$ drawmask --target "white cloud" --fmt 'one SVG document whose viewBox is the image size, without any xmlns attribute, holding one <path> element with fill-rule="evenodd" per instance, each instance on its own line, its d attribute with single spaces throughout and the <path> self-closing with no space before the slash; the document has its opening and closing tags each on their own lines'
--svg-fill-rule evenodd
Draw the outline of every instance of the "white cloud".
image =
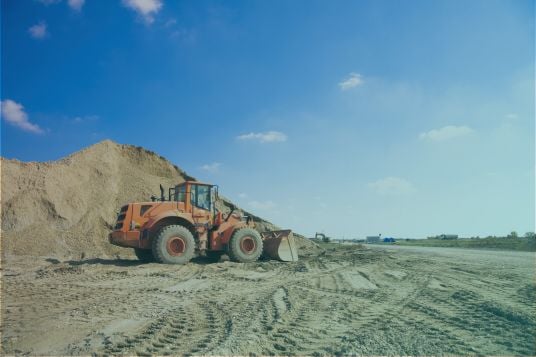
<svg viewBox="0 0 536 357">
<path fill-rule="evenodd" d="M 283 142 L 287 140 L 287 136 L 283 133 L 275 131 L 269 131 L 262 133 L 250 133 L 237 136 L 237 140 L 252 141 L 257 141 L 261 143 L 279 142 Z"/>
<path fill-rule="evenodd" d="M 72 121 L 73 123 L 77 123 L 92 122 L 99 120 L 101 118 L 97 115 L 88 115 L 84 116 L 78 116 L 73 118 Z"/>
<path fill-rule="evenodd" d="M 167 28 L 175 26 L 177 24 L 177 20 L 174 18 L 170 18 L 172 19 L 167 20 L 164 25 L 165 28 Z"/>
<path fill-rule="evenodd" d="M 170 38 L 178 40 L 185 44 L 195 44 L 197 39 L 197 33 L 195 29 L 190 29 L 178 26 L 178 22 L 175 18 L 171 18 L 164 22 L 163 28 L 168 29 Z"/>
<path fill-rule="evenodd" d="M 454 126 L 450 125 L 439 129 L 434 129 L 427 132 L 424 132 L 419 135 L 420 139 L 432 141 L 443 141 L 451 139 L 458 137 L 465 136 L 474 132 L 474 130 L 467 126 Z"/>
<path fill-rule="evenodd" d="M 85 2 L 85 0 L 68 0 L 68 3 L 69 7 L 75 11 L 76 11 L 80 12 Z"/>
<path fill-rule="evenodd" d="M 510 120 L 513 120 L 518 118 L 518 115 L 514 113 L 510 113 L 505 116 L 505 117 Z"/>
<path fill-rule="evenodd" d="M 277 207 L 277 205 L 273 202 L 269 200 L 267 201 L 258 201 L 254 200 L 248 202 L 248 206 L 253 209 L 262 210 L 271 210 Z"/>
<path fill-rule="evenodd" d="M 402 195 L 409 194 L 415 191 L 413 185 L 408 181 L 404 179 L 395 177 L 385 177 L 387 178 L 380 179 L 374 182 L 369 184 L 369 187 L 377 193 L 381 195 Z"/>
<path fill-rule="evenodd" d="M 217 162 L 213 162 L 215 163 L 206 164 L 202 166 L 201 165 L 201 169 L 209 173 L 211 173 L 213 174 L 218 172 L 220 167 L 221 167 L 221 163 Z"/>
<path fill-rule="evenodd" d="M 47 24 L 43 21 L 39 22 L 39 23 L 32 26 L 28 29 L 28 31 L 33 38 L 37 39 L 41 39 L 45 38 L 48 34 L 47 29 Z"/>
<path fill-rule="evenodd" d="M 3 119 L 7 122 L 21 129 L 32 133 L 39 134 L 43 133 L 43 130 L 37 125 L 30 122 L 29 123 L 28 116 L 24 111 L 24 107 L 20 104 L 10 99 L 5 100 L 0 102 L 1 104 L 1 111 Z"/>
<path fill-rule="evenodd" d="M 181 29 L 174 30 L 171 32 L 170 37 L 174 39 L 178 39 L 182 42 L 186 44 L 195 44 L 197 40 L 197 32 L 194 30 L 190 29 L 180 28 Z"/>
<path fill-rule="evenodd" d="M 243 199 L 248 197 L 248 196 L 247 194 L 242 192 L 243 193 L 239 193 L 238 196 L 239 198 Z"/>
<path fill-rule="evenodd" d="M 363 79 L 361 75 L 357 73 L 351 72 L 353 73 L 350 73 L 348 78 L 342 81 L 338 84 L 341 89 L 341 90 L 345 91 L 363 84 Z"/>
<path fill-rule="evenodd" d="M 124 6 L 133 10 L 137 12 L 145 22 L 145 23 L 150 24 L 154 21 L 154 16 L 159 12 L 163 5 L 161 0 L 121 0 Z"/>
</svg>

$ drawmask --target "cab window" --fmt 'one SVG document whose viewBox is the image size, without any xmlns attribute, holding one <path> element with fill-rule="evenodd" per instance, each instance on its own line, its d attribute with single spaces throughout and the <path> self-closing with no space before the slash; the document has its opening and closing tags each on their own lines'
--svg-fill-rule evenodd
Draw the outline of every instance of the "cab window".
<svg viewBox="0 0 536 357">
<path fill-rule="evenodd" d="M 178 185 L 176 186 L 175 187 L 175 201 L 181 202 L 185 202 L 186 190 L 186 185 Z"/>
<path fill-rule="evenodd" d="M 206 210 L 210 210 L 211 199 L 210 198 L 210 191 L 211 191 L 209 186 L 199 185 L 191 185 L 191 203 L 195 206 Z"/>
</svg>

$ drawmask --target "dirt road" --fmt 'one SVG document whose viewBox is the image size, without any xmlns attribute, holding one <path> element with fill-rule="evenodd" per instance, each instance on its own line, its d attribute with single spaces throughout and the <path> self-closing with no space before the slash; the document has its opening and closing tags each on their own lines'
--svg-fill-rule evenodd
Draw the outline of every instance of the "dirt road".
<svg viewBox="0 0 536 357">
<path fill-rule="evenodd" d="M 317 256 L 305 257 L 298 263 L 263 262 L 244 264 L 222 262 L 209 264 L 200 260 L 184 266 L 170 266 L 123 260 L 90 260 L 59 262 L 53 259 L 8 257 L 3 264 L 2 325 L 2 353 L 59 354 L 86 354 L 97 353 L 120 354 L 300 354 L 443 354 L 536 355 L 534 335 L 536 324 L 536 285 L 534 281 L 534 253 L 498 252 L 416 247 L 359 249 L 356 245 L 328 250 Z"/>
</svg>

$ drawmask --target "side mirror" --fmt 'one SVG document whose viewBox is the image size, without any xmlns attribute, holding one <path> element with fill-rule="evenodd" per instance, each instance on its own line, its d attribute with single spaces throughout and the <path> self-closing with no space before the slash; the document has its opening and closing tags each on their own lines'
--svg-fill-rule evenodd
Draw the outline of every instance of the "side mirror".
<svg viewBox="0 0 536 357">
<path fill-rule="evenodd" d="M 165 201 L 164 190 L 163 186 L 160 184 L 160 185 L 161 201 Z"/>
</svg>

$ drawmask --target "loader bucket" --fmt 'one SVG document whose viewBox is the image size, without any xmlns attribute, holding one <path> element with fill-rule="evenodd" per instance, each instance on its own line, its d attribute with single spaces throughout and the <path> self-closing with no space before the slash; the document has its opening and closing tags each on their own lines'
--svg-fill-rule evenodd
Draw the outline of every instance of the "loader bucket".
<svg viewBox="0 0 536 357">
<path fill-rule="evenodd" d="M 261 233 L 264 245 L 263 252 L 264 255 L 273 259 L 289 262 L 298 261 L 298 251 L 291 230 L 281 230 L 279 231 L 269 231 Z"/>
</svg>

